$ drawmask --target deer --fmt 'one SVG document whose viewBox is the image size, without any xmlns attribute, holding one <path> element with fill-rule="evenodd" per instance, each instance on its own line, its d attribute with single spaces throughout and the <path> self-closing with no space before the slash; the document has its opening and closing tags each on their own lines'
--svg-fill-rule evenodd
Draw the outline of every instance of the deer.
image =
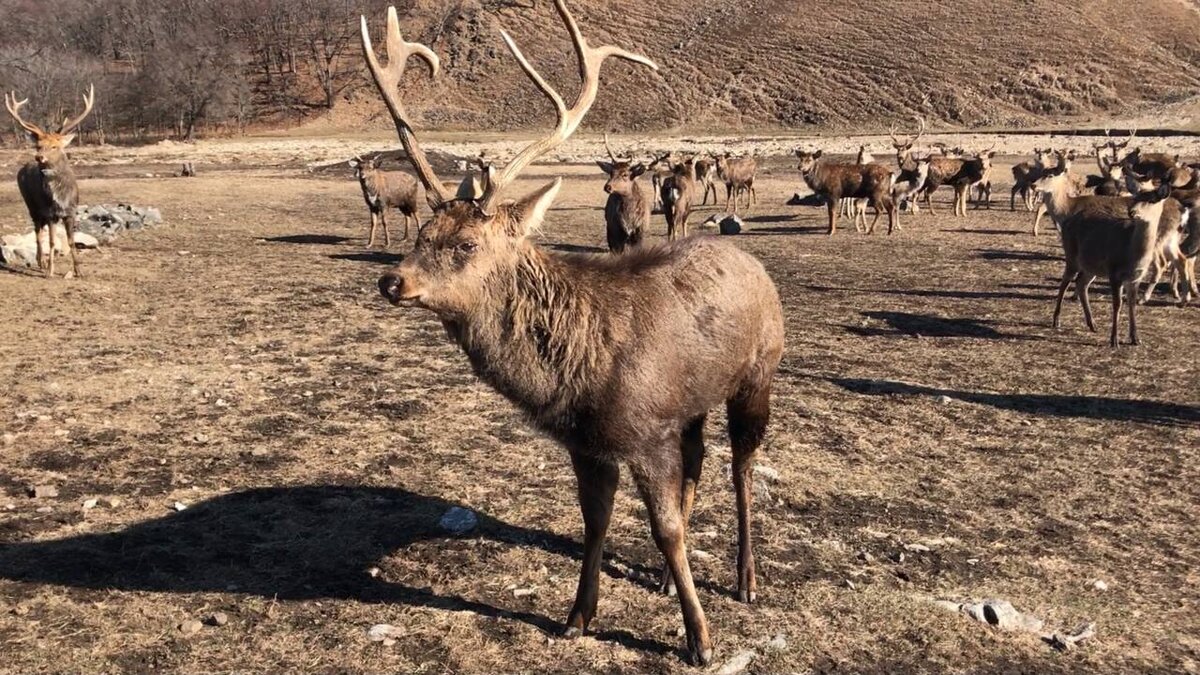
<svg viewBox="0 0 1200 675">
<path fill-rule="evenodd" d="M 695 158 L 690 157 L 672 166 L 672 173 L 663 180 L 660 197 L 667 224 L 668 239 L 673 242 L 678 238 L 687 237 L 687 223 L 694 200 L 694 195 L 697 189 Z"/>
<path fill-rule="evenodd" d="M 1057 163 L 1054 169 L 1054 175 L 1059 175 L 1057 169 L 1062 169 L 1061 173 L 1066 186 L 1066 194 L 1071 197 L 1077 197 L 1083 194 L 1086 183 L 1085 177 L 1072 173 L 1071 169 L 1076 156 L 1074 151 L 1063 150 L 1054 151 Z M 1040 222 L 1044 215 L 1049 214 L 1056 228 L 1060 225 L 1061 221 L 1050 207 L 1048 202 L 1043 199 L 1036 208 L 1033 226 L 1033 233 L 1035 237 L 1039 236 Z M 1053 170 L 1043 169 L 1041 177 L 1034 182 L 1035 186 Z M 1035 187 L 1035 192 L 1041 193 L 1040 189 Z"/>
<path fill-rule="evenodd" d="M 644 164 L 620 159 L 614 154 L 605 133 L 604 143 L 609 160 L 596 162 L 608 176 L 604 189 L 608 196 L 605 208 L 606 234 L 609 250 L 614 253 L 623 253 L 626 248 L 639 245 L 643 238 L 643 233 L 650 220 L 650 202 L 643 193 L 637 179 L 647 170 Z"/>
<path fill-rule="evenodd" d="M 836 230 L 839 200 L 845 198 L 868 199 L 875 210 L 875 217 L 866 233 L 872 234 L 881 215 L 885 210 L 888 214 L 888 235 L 898 228 L 897 211 L 892 192 L 895 174 L 892 170 L 880 164 L 863 165 L 822 161 L 823 151 L 819 150 L 812 152 L 798 149 L 795 154 L 799 160 L 798 169 L 808 186 L 826 200 L 829 219 L 829 234 L 833 235 Z"/>
<path fill-rule="evenodd" d="M 648 162 L 648 170 L 651 176 L 652 193 L 652 209 L 656 209 L 662 207 L 661 196 L 661 189 L 663 180 L 671 174 L 673 165 L 671 161 L 672 153 L 669 152 L 661 155 L 653 155 L 653 159 Z"/>
<path fill-rule="evenodd" d="M 570 36 L 583 82 L 571 108 L 537 71 L 506 31 L 500 34 L 522 70 L 555 107 L 557 123 L 552 132 L 528 144 L 493 175 L 483 196 L 458 198 L 436 177 L 419 143 L 397 89 L 411 54 L 423 58 L 436 76 L 439 60 L 429 47 L 403 40 L 394 8 L 388 11 L 387 66 L 379 64 L 363 17 L 363 49 L 369 72 L 395 123 L 400 140 L 427 191 L 433 214 L 420 230 L 414 251 L 379 279 L 379 291 L 391 305 L 431 312 L 462 351 L 478 376 L 530 415 L 531 421 L 566 448 L 575 471 L 584 527 L 583 561 L 573 604 L 562 635 L 575 638 L 586 631 L 596 612 L 604 544 L 622 463 L 630 472 L 647 509 L 653 539 L 665 560 L 664 589 L 676 588 L 685 627 L 688 654 L 696 664 L 709 664 L 713 658 L 712 640 L 686 555 L 686 535 L 705 453 L 703 430 L 710 409 L 723 402 L 727 413 L 738 521 L 737 599 L 755 602 L 757 589 L 751 531 L 752 469 L 770 419 L 771 390 L 785 344 L 782 308 L 776 287 L 759 260 L 719 237 L 701 237 L 636 248 L 623 255 L 564 253 L 542 249 L 532 242 L 562 187 L 561 177 L 516 199 L 501 198 L 529 165 L 561 145 L 576 131 L 598 96 L 601 65 L 612 57 L 657 70 L 651 59 L 615 46 L 590 46 L 563 0 L 553 3 Z"/>
<path fill-rule="evenodd" d="M 717 174 L 726 185 L 727 191 L 726 211 L 730 211 L 730 202 L 732 198 L 733 206 L 732 213 L 737 214 L 738 196 L 741 192 L 746 192 L 748 209 L 758 202 L 754 186 L 757 167 L 757 163 L 754 157 L 734 158 L 731 153 L 726 153 L 716 158 L 716 164 Z"/>
<path fill-rule="evenodd" d="M 1017 194 L 1021 195 L 1026 211 L 1031 211 L 1035 209 L 1032 185 L 1049 166 L 1051 156 L 1054 151 L 1050 148 L 1035 148 L 1033 162 L 1025 161 L 1012 166 L 1013 183 L 1010 196 L 1010 210 L 1015 212 L 1015 205 Z"/>
<path fill-rule="evenodd" d="M 63 223 L 67 241 L 64 247 L 69 251 L 72 270 L 65 277 L 82 278 L 77 258 L 75 244 L 76 208 L 78 201 L 78 182 L 66 154 L 66 149 L 75 138 L 78 128 L 91 112 L 94 106 L 95 94 L 93 85 L 89 85 L 88 92 L 83 95 L 84 109 L 79 115 L 65 119 L 57 132 L 46 131 L 41 127 L 24 119 L 20 111 L 29 99 L 18 100 L 15 91 L 5 95 L 5 106 L 14 121 L 26 131 L 35 148 L 34 159 L 20 167 L 17 176 L 18 187 L 34 225 L 37 263 L 47 279 L 55 277 L 56 223 Z"/>
<path fill-rule="evenodd" d="M 1088 295 L 1089 286 L 1099 276 L 1107 276 L 1112 292 L 1113 303 L 1110 343 L 1111 348 L 1119 347 L 1118 330 L 1122 303 L 1128 303 L 1130 344 L 1139 345 L 1136 326 L 1137 285 L 1148 272 L 1156 254 L 1163 211 L 1171 192 L 1170 185 L 1142 178 L 1134 197 L 1120 198 L 1086 196 L 1070 197 L 1070 181 L 1067 167 L 1061 166 L 1049 170 L 1036 184 L 1060 229 L 1065 265 L 1057 294 L 1052 326 L 1059 330 L 1062 304 L 1068 286 L 1074 282 L 1088 330 L 1096 331 Z"/>
<path fill-rule="evenodd" d="M 1100 171 L 1101 175 L 1105 175 L 1107 172 L 1106 164 L 1120 164 L 1119 153 L 1131 143 L 1137 133 L 1137 129 L 1131 130 L 1127 138 L 1122 142 L 1117 142 L 1111 138 L 1111 130 L 1105 127 L 1104 132 L 1105 141 L 1099 144 L 1092 144 Z M 1110 158 L 1105 161 L 1105 151 L 1108 151 Z"/>
<path fill-rule="evenodd" d="M 930 187 L 935 169 L 940 171 L 940 184 L 950 185 L 954 188 L 955 200 L 954 216 L 966 217 L 968 198 L 972 186 L 989 181 L 992 165 L 992 159 L 995 153 L 993 146 L 971 158 L 957 158 L 949 159 L 936 157 L 931 160 L 930 176 L 926 183 L 926 198 L 937 186 Z M 930 203 L 930 211 L 933 212 Z"/>
<path fill-rule="evenodd" d="M 718 194 L 716 184 L 717 179 L 716 162 L 714 159 L 706 158 L 696 158 L 695 163 L 696 180 L 704 189 L 702 206 L 708 205 L 708 196 L 711 191 L 714 205 L 718 203 Z"/>
<path fill-rule="evenodd" d="M 390 237 L 386 217 L 386 213 L 389 208 L 397 208 L 404 218 L 404 233 L 401 240 L 407 240 L 409 236 L 409 220 L 413 221 L 419 226 L 419 206 L 422 191 L 418 181 L 412 176 L 402 171 L 384 171 L 379 168 L 380 161 L 378 157 L 367 159 L 356 156 L 348 162 L 358 180 L 370 214 L 370 227 L 367 247 L 375 246 L 377 226 L 382 225 L 385 249 L 390 246 Z"/>
<path fill-rule="evenodd" d="M 1098 162 L 1101 167 L 1101 176 L 1091 175 L 1086 177 L 1085 187 L 1093 190 L 1093 194 L 1100 196 L 1119 196 L 1123 194 L 1125 181 L 1123 164 L 1116 162 L 1110 162 L 1102 157 Z"/>
<path fill-rule="evenodd" d="M 1166 185 L 1170 190 L 1169 198 L 1165 202 L 1158 226 L 1155 250 L 1148 282 L 1141 300 L 1148 303 L 1167 269 L 1171 269 L 1173 276 L 1182 273 L 1185 291 L 1181 299 L 1176 282 L 1171 284 L 1174 296 L 1183 307 L 1189 303 L 1194 282 L 1189 273 L 1186 254 L 1181 250 L 1189 217 L 1188 213 L 1200 198 L 1200 190 L 1174 188 L 1169 182 L 1132 174 L 1127 177 L 1128 189 L 1132 192 L 1144 191 L 1154 184 Z"/>
<path fill-rule="evenodd" d="M 896 125 L 892 125 L 889 130 L 889 135 L 892 141 L 895 152 L 897 167 L 900 172 L 898 180 L 898 185 L 901 181 L 911 183 L 918 177 L 917 168 L 917 161 L 912 158 L 912 149 L 915 145 L 924 135 L 926 127 L 924 118 L 920 116 L 916 117 L 918 124 L 918 131 L 916 135 L 909 137 L 902 141 L 896 135 Z M 919 208 L 914 198 L 916 193 L 923 189 L 924 184 L 928 177 L 929 166 L 927 162 L 918 184 L 914 189 L 905 191 L 905 198 L 903 202 L 913 214 L 918 212 Z"/>
<path fill-rule="evenodd" d="M 865 230 L 865 215 L 866 199 L 857 200 L 849 198 L 844 198 L 840 200 L 840 215 L 853 218 L 855 223 L 856 231 L 860 231 L 860 225 Z M 871 164 L 875 161 L 874 158 L 867 149 L 865 145 L 861 145 L 856 156 L 856 164 L 861 165 Z"/>
</svg>

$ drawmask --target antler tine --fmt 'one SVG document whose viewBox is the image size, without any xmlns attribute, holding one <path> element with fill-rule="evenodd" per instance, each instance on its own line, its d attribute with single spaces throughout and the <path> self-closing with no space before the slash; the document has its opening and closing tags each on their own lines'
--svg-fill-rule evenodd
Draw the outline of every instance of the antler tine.
<svg viewBox="0 0 1200 675">
<path fill-rule="evenodd" d="M 893 123 L 893 124 L 889 126 L 889 135 L 893 143 L 894 147 L 898 147 L 903 145 L 896 136 L 897 125 Z"/>
<path fill-rule="evenodd" d="M 605 148 L 610 159 L 615 163 L 619 163 L 620 161 L 617 156 L 613 152 L 609 143 L 609 138 L 607 133 L 604 133 L 604 142 Z"/>
<path fill-rule="evenodd" d="M 90 84 L 88 92 L 83 95 L 83 98 L 85 106 L 83 112 L 74 118 L 65 118 L 59 133 L 66 134 L 75 131 L 92 110 L 95 99 L 94 84 Z"/>
<path fill-rule="evenodd" d="M 453 196 L 445 187 L 435 173 L 418 141 L 397 91 L 405 70 L 408 59 L 414 55 L 423 59 L 430 67 L 432 77 L 436 77 L 440 68 L 440 59 L 432 50 L 422 44 L 406 42 L 400 33 L 398 17 L 394 6 L 388 8 L 386 45 L 387 66 L 381 65 L 373 49 L 366 17 L 361 15 L 361 32 L 363 52 L 373 80 L 385 102 L 396 127 L 401 143 L 429 196 L 440 204 L 452 200 Z"/>
<path fill-rule="evenodd" d="M 926 122 L 923 116 L 916 116 L 919 123 L 919 128 L 917 136 L 913 139 L 912 143 L 914 144 L 922 138 L 926 130 Z"/>
<path fill-rule="evenodd" d="M 9 113 L 20 126 L 29 132 L 40 135 L 44 133 L 42 129 L 35 124 L 25 121 L 20 115 L 19 111 L 21 107 L 28 103 L 28 98 L 18 101 L 15 92 L 5 93 L 5 106 Z"/>
<path fill-rule="evenodd" d="M 501 35 L 509 49 L 527 75 L 556 107 L 558 121 L 556 128 L 548 135 L 529 144 L 508 163 L 490 183 L 480 206 L 486 214 L 493 211 L 500 192 L 510 183 L 533 161 L 563 143 L 574 133 L 593 104 L 598 93 L 600 68 L 607 58 L 616 57 L 658 70 L 658 66 L 648 58 L 612 45 L 590 47 L 563 0 L 555 0 L 555 7 L 570 33 L 577 57 L 582 84 L 579 95 L 573 107 L 568 109 L 561 95 L 549 85 L 529 62 L 509 34 L 502 29 Z"/>
</svg>

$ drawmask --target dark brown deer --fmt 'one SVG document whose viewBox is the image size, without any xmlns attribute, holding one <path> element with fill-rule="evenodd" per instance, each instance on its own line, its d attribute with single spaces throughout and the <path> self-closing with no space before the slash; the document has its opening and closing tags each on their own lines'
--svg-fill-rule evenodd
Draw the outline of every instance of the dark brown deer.
<svg viewBox="0 0 1200 675">
<path fill-rule="evenodd" d="M 668 239 L 673 242 L 678 238 L 687 237 L 687 222 L 693 205 L 697 184 L 694 157 L 690 157 L 673 166 L 671 174 L 664 179 L 661 188 L 661 201 L 668 228 Z"/>
<path fill-rule="evenodd" d="M 1068 286 L 1073 282 L 1089 329 L 1096 332 L 1088 295 L 1090 284 L 1099 276 L 1107 276 L 1112 291 L 1113 305 L 1110 346 L 1117 347 L 1119 318 L 1123 302 L 1128 304 L 1130 344 L 1138 344 L 1135 313 L 1137 304 L 1138 284 L 1150 269 L 1156 253 L 1160 224 L 1171 189 L 1166 183 L 1155 187 L 1151 180 L 1140 184 L 1138 194 L 1131 198 L 1093 197 L 1069 197 L 1069 173 L 1064 166 L 1047 171 L 1037 184 L 1060 228 L 1065 260 L 1065 267 L 1056 299 L 1052 326 L 1059 329 L 1062 303 Z"/>
<path fill-rule="evenodd" d="M 669 152 L 661 155 L 653 155 L 653 158 L 649 161 L 647 169 L 651 176 L 652 197 L 653 201 L 652 206 L 652 210 L 662 207 L 661 198 L 661 190 L 663 180 L 672 173 L 673 164 L 671 161 L 673 154 Z"/>
<path fill-rule="evenodd" d="M 799 160 L 798 169 L 808 186 L 826 200 L 829 219 L 829 235 L 835 232 L 840 200 L 844 198 L 867 199 L 875 210 L 875 217 L 866 233 L 872 234 L 883 211 L 888 212 L 888 233 L 892 234 L 898 226 L 896 205 L 892 195 L 892 189 L 894 174 L 892 170 L 880 164 L 863 165 L 820 160 L 823 154 L 821 150 L 811 152 L 797 149 L 796 154 Z"/>
<path fill-rule="evenodd" d="M 355 178 L 359 181 L 363 196 L 370 213 L 370 225 L 368 247 L 375 245 L 377 227 L 381 224 L 384 240 L 384 248 L 390 247 L 390 235 L 387 223 L 386 214 L 388 209 L 394 208 L 401 212 L 404 219 L 404 232 L 402 240 L 408 240 L 410 219 L 419 226 L 419 204 L 422 199 L 422 188 L 414 177 L 404 172 L 396 171 L 384 171 L 379 168 L 379 157 L 367 159 L 356 157 L 349 161 L 349 166 L 353 167 Z"/>
<path fill-rule="evenodd" d="M 732 198 L 732 213 L 737 214 L 738 194 L 745 192 L 747 201 L 747 208 L 751 208 L 757 201 L 754 185 L 757 169 L 757 161 L 752 157 L 733 158 L 730 153 L 726 153 L 716 158 L 716 168 L 718 176 L 725 183 L 727 190 L 727 201 L 724 209 L 730 212 L 730 202 Z"/>
<path fill-rule="evenodd" d="M 608 196 L 605 209 L 607 243 L 611 252 L 622 253 L 627 247 L 636 246 L 642 242 L 644 231 L 650 220 L 650 202 L 645 197 L 637 180 L 646 170 L 645 164 L 619 159 L 612 151 L 606 133 L 604 140 L 609 160 L 596 162 L 608 176 L 604 189 Z"/>
<path fill-rule="evenodd" d="M 1012 167 L 1013 184 L 1010 196 L 1010 210 L 1015 211 L 1015 203 L 1017 195 L 1021 195 L 1023 203 L 1027 211 L 1033 211 L 1035 207 L 1032 187 L 1034 182 L 1040 178 L 1045 169 L 1049 168 L 1052 148 L 1034 148 L 1034 161 L 1025 161 L 1017 164 Z"/>
<path fill-rule="evenodd" d="M 20 110 L 29 100 L 18 100 L 15 93 L 5 94 L 5 105 L 10 115 L 28 134 L 35 147 L 35 158 L 19 169 L 17 176 L 18 187 L 34 225 L 38 266 L 49 279 L 55 274 L 55 225 L 62 221 L 66 235 L 65 248 L 69 251 L 72 269 L 68 276 L 81 277 L 75 246 L 76 207 L 78 200 L 78 183 L 66 154 L 66 148 L 75 138 L 77 129 L 92 110 L 94 103 L 94 87 L 90 86 L 88 93 L 84 95 L 84 111 L 78 115 L 65 120 L 58 132 L 48 132 L 21 117 Z"/>
<path fill-rule="evenodd" d="M 930 167 L 928 160 L 923 167 L 918 167 L 918 163 L 912 156 L 912 149 L 925 133 L 925 122 L 923 117 L 917 117 L 918 127 L 917 134 L 902 140 L 897 138 L 895 124 L 888 130 L 894 147 L 897 165 L 899 172 L 897 183 L 898 188 L 902 182 L 909 184 L 909 189 L 903 189 L 903 199 L 896 202 L 906 206 L 911 213 L 917 213 L 919 209 L 915 197 L 917 193 L 923 190 Z M 919 183 L 914 186 L 913 182 L 918 179 Z"/>
<path fill-rule="evenodd" d="M 987 181 L 990 176 L 994 146 L 973 157 L 944 158 L 935 156 L 931 160 L 930 174 L 926 184 L 926 194 L 931 213 L 933 212 L 931 204 L 928 200 L 931 192 L 936 189 L 937 185 L 930 185 L 936 180 L 939 185 L 950 185 L 954 190 L 955 199 L 954 216 L 966 216 L 968 199 L 971 186 Z"/>
<path fill-rule="evenodd" d="M 562 0 L 554 2 L 571 35 L 583 83 L 572 107 L 543 79 L 505 32 L 505 41 L 527 75 L 556 107 L 558 123 L 553 132 L 522 149 L 489 183 L 489 189 L 480 199 L 455 199 L 439 182 L 420 147 L 396 90 L 408 57 L 414 53 L 436 62 L 428 48 L 403 41 L 394 9 L 388 13 L 388 66 L 379 65 L 364 25 L 364 52 L 405 147 L 434 203 L 433 216 L 421 229 L 414 252 L 379 280 L 380 291 L 392 304 L 430 309 L 465 353 L 477 374 L 525 410 L 537 425 L 564 444 L 575 468 L 585 531 L 580 585 L 563 634 L 576 637 L 586 630 L 596 611 L 602 555 L 621 464 L 625 462 L 647 507 L 652 535 L 666 562 L 667 575 L 678 589 L 690 656 L 701 665 L 713 660 L 712 644 L 686 555 L 686 532 L 704 455 L 703 427 L 710 408 L 724 402 L 728 416 L 738 517 L 738 598 L 754 601 L 756 585 L 751 539 L 751 470 L 768 422 L 771 387 L 784 345 L 782 310 L 775 286 L 757 259 L 718 238 L 702 237 L 633 250 L 622 256 L 565 254 L 537 248 L 528 235 L 539 228 L 561 185 L 561 178 L 515 201 L 500 198 L 524 169 L 572 136 L 597 97 L 601 64 L 612 56 L 655 68 L 650 60 L 614 46 L 590 47 Z"/>
</svg>

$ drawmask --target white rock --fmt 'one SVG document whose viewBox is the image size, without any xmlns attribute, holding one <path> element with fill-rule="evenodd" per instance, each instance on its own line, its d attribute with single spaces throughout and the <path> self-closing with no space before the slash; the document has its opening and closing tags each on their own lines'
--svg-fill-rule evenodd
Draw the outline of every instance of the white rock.
<svg viewBox="0 0 1200 675">
<path fill-rule="evenodd" d="M 89 510 L 95 508 L 98 504 L 98 499 L 94 498 L 85 500 L 82 504 L 82 508 L 85 510 Z"/>
<path fill-rule="evenodd" d="M 766 642 L 764 646 L 768 649 L 778 651 L 786 649 L 788 643 L 785 635 L 781 633 L 776 635 Z"/>
<path fill-rule="evenodd" d="M 937 402 L 941 404 L 948 404 L 952 402 L 952 398 L 946 395 L 941 395 L 937 397 Z"/>
<path fill-rule="evenodd" d="M 752 650 L 745 650 L 740 652 L 723 664 L 721 668 L 716 671 L 716 675 L 734 675 L 744 672 L 758 654 Z"/>
<path fill-rule="evenodd" d="M 370 627 L 367 632 L 368 639 L 374 642 L 384 642 L 398 638 L 404 635 L 398 628 L 388 624 L 377 624 Z"/>
<path fill-rule="evenodd" d="M 781 478 L 779 471 L 771 467 L 760 464 L 756 464 L 753 469 L 753 472 L 756 477 L 762 478 L 773 482 L 778 480 Z"/>
<path fill-rule="evenodd" d="M 1100 579 L 1096 579 L 1092 584 L 1092 586 L 1095 590 L 1103 592 L 1103 591 L 1107 591 L 1109 587 L 1108 583 Z"/>
<path fill-rule="evenodd" d="M 175 501 L 172 506 L 173 510 L 177 512 L 181 512 L 187 509 L 187 505 L 179 501 Z"/>
<path fill-rule="evenodd" d="M 531 587 L 529 588 L 517 588 L 512 590 L 513 596 L 518 598 L 523 597 L 532 596 L 537 594 L 537 590 Z"/>
<path fill-rule="evenodd" d="M 478 519 L 475 513 L 471 510 L 456 506 L 450 508 L 444 513 L 439 522 L 439 526 L 450 533 L 460 535 L 471 531 L 478 526 Z"/>
</svg>

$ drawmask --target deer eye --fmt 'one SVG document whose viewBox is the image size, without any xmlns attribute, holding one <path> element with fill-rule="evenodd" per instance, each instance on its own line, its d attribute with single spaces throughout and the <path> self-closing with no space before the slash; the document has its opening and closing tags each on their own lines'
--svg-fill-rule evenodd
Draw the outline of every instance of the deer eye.
<svg viewBox="0 0 1200 675">
<path fill-rule="evenodd" d="M 465 241 L 455 245 L 455 251 L 462 254 L 467 255 L 473 254 L 478 249 L 478 245 L 473 242 Z"/>
</svg>

